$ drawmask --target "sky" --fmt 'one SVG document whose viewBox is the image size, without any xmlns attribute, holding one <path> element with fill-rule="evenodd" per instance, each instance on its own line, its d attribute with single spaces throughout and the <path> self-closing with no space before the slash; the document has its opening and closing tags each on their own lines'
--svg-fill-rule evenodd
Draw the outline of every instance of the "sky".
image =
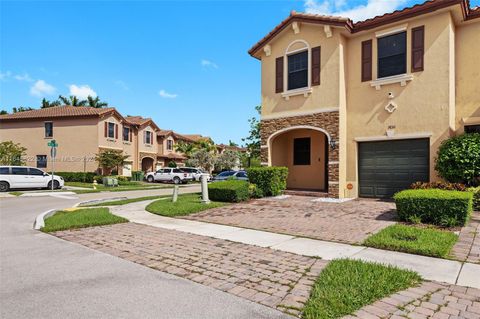
<svg viewBox="0 0 480 319">
<path fill-rule="evenodd" d="M 8 1 L 0 0 L 0 108 L 8 111 L 19 106 L 39 108 L 42 98 L 55 99 L 60 95 L 98 96 L 125 115 L 139 115 L 152 118 L 159 127 L 185 134 L 200 134 L 212 137 L 218 143 L 226 143 L 230 140 L 242 144 L 241 138 L 248 135 L 249 125 L 247 120 L 255 115 L 255 106 L 261 104 L 260 62 L 248 55 L 249 48 L 287 17 L 291 11 L 347 16 L 358 21 L 418 3 L 424 0 L 319 0 L 173 1 Z M 480 5 L 480 0 L 472 0 L 472 6 Z"/>
</svg>

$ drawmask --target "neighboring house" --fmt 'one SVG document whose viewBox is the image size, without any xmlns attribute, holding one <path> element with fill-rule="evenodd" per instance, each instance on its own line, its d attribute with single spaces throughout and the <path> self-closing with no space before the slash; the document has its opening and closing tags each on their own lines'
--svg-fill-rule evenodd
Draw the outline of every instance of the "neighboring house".
<svg viewBox="0 0 480 319">
<path fill-rule="evenodd" d="M 480 8 L 470 8 L 467 0 L 431 0 L 423 4 L 355 23 L 346 18 L 296 13 L 294 12 L 254 46 L 248 53 L 261 61 L 262 83 L 261 140 L 262 161 L 266 165 L 288 166 L 288 188 L 323 192 L 330 197 L 386 197 L 416 181 L 438 180 L 433 163 L 440 143 L 454 134 L 480 130 L 480 66 L 478 55 L 480 51 Z"/>
<path fill-rule="evenodd" d="M 240 153 L 247 153 L 247 149 L 243 147 L 227 145 L 223 144 L 218 144 L 217 146 L 216 144 L 217 154 L 221 155 L 222 154 L 227 150 L 235 151 L 236 152 L 240 155 L 242 154 Z M 236 170 L 240 170 L 242 167 L 241 161 L 240 156 L 236 162 L 235 166 L 230 169 Z"/>
<path fill-rule="evenodd" d="M 157 134 L 159 149 L 158 161 L 158 165 L 162 166 L 168 166 L 170 162 L 175 162 L 179 166 L 184 166 L 185 160 L 188 158 L 180 152 L 176 151 L 176 146 L 179 142 L 190 143 L 194 141 L 189 138 L 175 132 L 171 130 L 159 130 Z"/>
<path fill-rule="evenodd" d="M 129 155 L 124 166 L 119 168 L 119 175 L 130 176 L 132 171 L 141 170 L 146 172 L 155 170 L 167 164 L 164 159 L 175 156 L 183 159 L 183 155 L 170 151 L 168 145 L 164 146 L 165 141 L 157 134 L 163 131 L 149 118 L 143 118 L 139 116 L 130 116 L 124 117 L 114 108 L 99 108 L 85 107 L 60 106 L 21 112 L 12 114 L 0 115 L 0 141 L 11 141 L 18 143 L 27 148 L 26 164 L 49 171 L 53 170 L 49 147 L 47 143 L 54 139 L 58 144 L 55 166 L 55 171 L 82 172 L 100 171 L 99 165 L 94 156 L 105 149 L 122 150 L 125 155 Z M 173 141 L 181 139 L 188 140 L 179 134 L 172 132 L 167 138 L 174 136 Z"/>
</svg>

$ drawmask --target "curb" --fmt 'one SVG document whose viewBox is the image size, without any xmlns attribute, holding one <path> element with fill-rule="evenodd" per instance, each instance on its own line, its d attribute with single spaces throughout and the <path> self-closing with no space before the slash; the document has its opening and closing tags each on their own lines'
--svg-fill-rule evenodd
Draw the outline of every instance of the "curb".
<svg viewBox="0 0 480 319">
<path fill-rule="evenodd" d="M 72 192 L 49 192 L 45 191 L 47 192 L 40 192 L 24 193 L 18 196 L 19 197 L 37 197 L 43 196 L 62 195 L 76 195 L 76 193 Z"/>
<path fill-rule="evenodd" d="M 45 226 L 44 219 L 45 221 L 45 218 L 49 217 L 55 214 L 58 210 L 59 209 L 52 209 L 38 215 L 35 220 L 33 225 L 33 229 L 38 230 Z"/>
<path fill-rule="evenodd" d="M 89 204 L 99 203 L 113 201 L 121 200 L 125 200 L 129 198 L 127 197 L 112 197 L 114 198 L 99 199 L 86 201 L 80 202 L 74 205 L 73 207 L 78 207 L 82 205 Z"/>
</svg>

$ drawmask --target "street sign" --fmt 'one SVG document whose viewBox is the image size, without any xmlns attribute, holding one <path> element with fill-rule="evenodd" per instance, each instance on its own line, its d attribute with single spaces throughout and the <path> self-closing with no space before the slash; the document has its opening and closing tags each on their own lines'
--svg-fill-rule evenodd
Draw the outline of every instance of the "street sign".
<svg viewBox="0 0 480 319">
<path fill-rule="evenodd" d="M 47 146 L 52 147 L 58 147 L 58 143 L 56 143 L 56 140 L 52 140 L 48 142 Z"/>
<path fill-rule="evenodd" d="M 57 154 L 56 149 L 57 151 L 56 147 L 52 147 L 51 150 L 50 154 L 51 156 L 51 157 L 55 158 L 56 156 L 56 152 Z"/>
</svg>

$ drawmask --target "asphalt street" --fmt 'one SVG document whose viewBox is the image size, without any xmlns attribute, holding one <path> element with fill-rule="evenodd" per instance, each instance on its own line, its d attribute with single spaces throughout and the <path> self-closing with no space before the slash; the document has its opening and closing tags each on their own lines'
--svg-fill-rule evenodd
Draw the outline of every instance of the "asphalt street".
<svg viewBox="0 0 480 319">
<path fill-rule="evenodd" d="M 173 276 L 115 257 L 33 230 L 33 222 L 37 214 L 50 209 L 68 208 L 81 201 L 103 198 L 122 197 L 136 197 L 171 193 L 171 189 L 159 190 L 85 194 L 60 197 L 21 197 L 0 199 L 0 318 L 210 318 L 291 318 L 280 312 L 217 290 Z M 199 191 L 198 185 L 181 189 L 181 192 Z"/>
</svg>

